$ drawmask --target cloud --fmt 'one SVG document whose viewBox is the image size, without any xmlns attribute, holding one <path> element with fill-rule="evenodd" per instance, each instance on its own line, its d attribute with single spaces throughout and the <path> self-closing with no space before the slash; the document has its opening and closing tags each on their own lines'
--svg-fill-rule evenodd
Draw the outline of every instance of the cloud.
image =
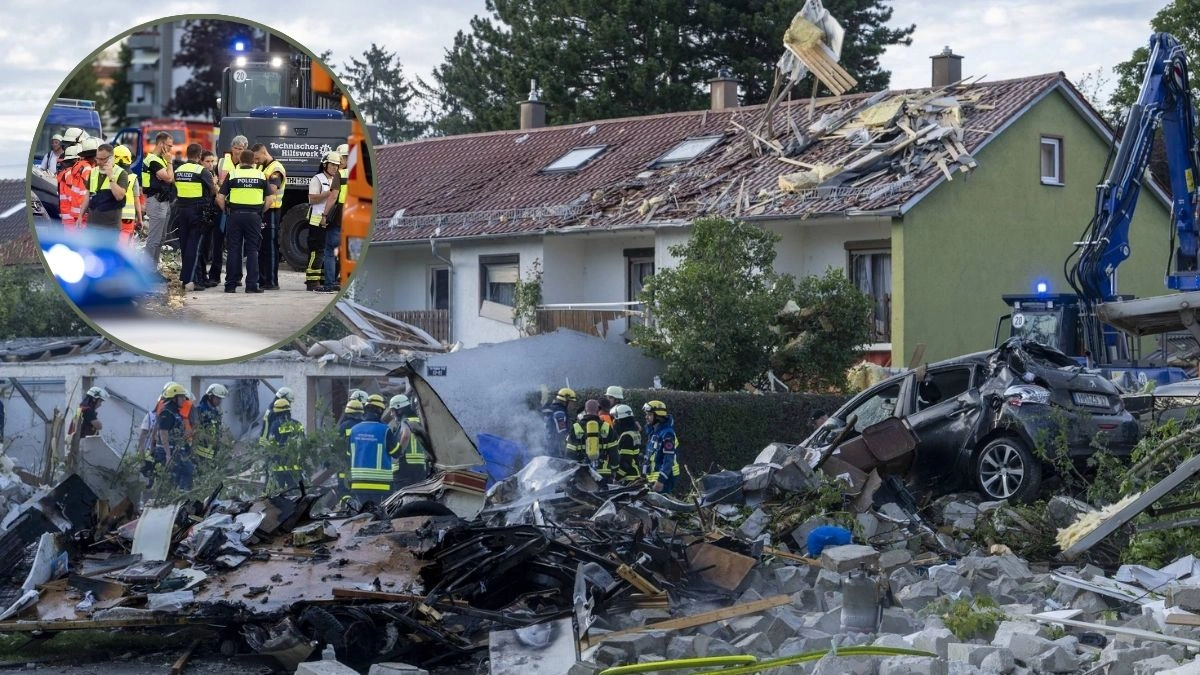
<svg viewBox="0 0 1200 675">
<path fill-rule="evenodd" d="M 994 6 L 989 6 L 985 12 L 983 18 L 984 25 L 995 27 L 1006 25 L 1009 21 L 1008 14 L 1004 7 Z"/>
</svg>

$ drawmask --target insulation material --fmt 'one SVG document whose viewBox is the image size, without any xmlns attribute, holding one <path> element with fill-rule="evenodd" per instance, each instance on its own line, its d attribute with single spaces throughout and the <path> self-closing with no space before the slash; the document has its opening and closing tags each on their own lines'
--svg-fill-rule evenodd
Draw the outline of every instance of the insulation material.
<svg viewBox="0 0 1200 675">
<path fill-rule="evenodd" d="M 905 97 L 896 96 L 868 108 L 858 114 L 856 122 L 864 126 L 869 126 L 891 125 L 895 120 L 902 107 L 907 100 Z"/>
<path fill-rule="evenodd" d="M 781 191 L 790 193 L 818 186 L 840 171 L 840 167 L 823 164 L 818 164 L 814 169 L 782 175 L 778 179 L 778 186 Z"/>
<path fill-rule="evenodd" d="M 798 50 L 810 49 L 819 45 L 825 36 L 822 29 L 807 19 L 799 12 L 793 19 L 783 38 L 785 45 Z"/>
<path fill-rule="evenodd" d="M 1057 531 L 1056 542 L 1061 549 L 1065 550 L 1101 525 L 1104 522 L 1138 499 L 1141 493 L 1136 493 L 1125 498 L 1098 511 L 1091 511 L 1081 514 L 1074 523 Z"/>
</svg>

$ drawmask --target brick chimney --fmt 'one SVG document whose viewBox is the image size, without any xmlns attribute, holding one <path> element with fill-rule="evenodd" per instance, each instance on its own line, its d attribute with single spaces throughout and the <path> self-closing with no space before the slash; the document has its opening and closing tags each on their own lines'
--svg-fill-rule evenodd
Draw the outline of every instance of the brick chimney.
<svg viewBox="0 0 1200 675">
<path fill-rule="evenodd" d="M 962 56 L 954 54 L 949 46 L 946 46 L 940 54 L 931 57 L 932 67 L 932 87 L 941 88 L 962 80 Z"/>
<path fill-rule="evenodd" d="M 536 80 L 531 80 L 531 87 L 528 99 L 519 103 L 520 130 L 525 130 L 544 127 L 546 119 L 546 104 L 538 100 L 539 94 L 536 84 Z"/>
<path fill-rule="evenodd" d="M 738 89 L 739 82 L 733 76 L 731 71 L 727 68 L 721 68 L 715 78 L 709 80 L 712 110 L 722 110 L 739 106 Z"/>
</svg>

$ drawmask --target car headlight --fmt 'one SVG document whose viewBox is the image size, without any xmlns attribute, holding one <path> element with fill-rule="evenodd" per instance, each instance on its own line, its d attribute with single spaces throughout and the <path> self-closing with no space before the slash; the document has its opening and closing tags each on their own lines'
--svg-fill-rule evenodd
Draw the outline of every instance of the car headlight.
<svg viewBox="0 0 1200 675">
<path fill-rule="evenodd" d="M 365 241 L 365 239 L 361 237 L 347 237 L 348 259 L 351 260 L 359 260 Z"/>
<path fill-rule="evenodd" d="M 1050 403 L 1050 391 L 1043 387 L 1035 385 L 1025 384 L 1009 386 L 1004 393 L 1004 397 L 1008 404 L 1018 407 L 1027 404 L 1040 404 L 1044 405 Z"/>
</svg>

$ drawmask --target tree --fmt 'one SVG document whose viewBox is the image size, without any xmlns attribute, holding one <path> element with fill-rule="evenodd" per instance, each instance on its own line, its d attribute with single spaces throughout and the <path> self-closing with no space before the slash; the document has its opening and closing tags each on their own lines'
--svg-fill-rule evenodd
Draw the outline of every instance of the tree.
<svg viewBox="0 0 1200 675">
<path fill-rule="evenodd" d="M 103 96 L 103 92 L 99 84 L 96 72 L 96 65 L 94 61 L 80 66 L 71 76 L 60 93 L 58 97 L 97 101 L 98 108 Z"/>
<path fill-rule="evenodd" d="M 355 102 L 368 122 L 378 125 L 381 134 L 390 142 L 416 138 L 424 132 L 426 125 L 409 117 L 410 105 L 416 94 L 403 72 L 403 68 L 396 54 L 373 43 L 363 52 L 362 59 L 351 57 L 340 74 Z"/>
<path fill-rule="evenodd" d="M 51 287 L 45 272 L 40 267 L 0 266 L 0 340 L 27 337 L 65 337 L 91 335 L 96 334 L 73 310 L 71 305 L 59 289 Z"/>
<path fill-rule="evenodd" d="M 516 104 L 530 96 L 530 79 L 536 79 L 552 124 L 702 108 L 706 97 L 705 82 L 726 66 L 742 81 L 745 103 L 764 102 L 772 86 L 774 65 L 783 52 L 782 37 L 798 6 L 791 0 L 618 0 L 607 4 L 578 0 L 486 0 L 488 16 L 472 18 L 469 32 L 459 31 L 442 64 L 435 69 L 432 83 L 422 83 L 422 95 L 440 115 L 435 129 L 444 134 L 512 128 L 517 120 Z M 913 26 L 895 29 L 885 27 L 893 13 L 886 0 L 827 0 L 826 5 L 847 30 L 842 63 L 860 80 L 859 90 L 885 89 L 891 74 L 879 68 L 878 58 L 889 44 L 909 44 Z"/>
<path fill-rule="evenodd" d="M 118 57 L 119 65 L 113 76 L 113 81 L 106 93 L 107 117 L 115 123 L 118 129 L 128 126 L 130 120 L 125 109 L 131 99 L 132 87 L 128 77 L 132 67 L 132 51 L 127 42 L 123 42 L 119 48 Z"/>
<path fill-rule="evenodd" d="M 1190 0 L 1172 0 L 1151 19 L 1151 31 L 1170 33 L 1180 41 L 1190 65 L 1195 69 L 1195 64 L 1200 63 L 1200 4 Z M 1130 59 L 1113 68 L 1118 84 L 1110 97 L 1106 117 L 1117 126 L 1123 124 L 1130 107 L 1137 99 L 1145 69 L 1144 65 L 1149 59 L 1148 46 L 1141 46 L 1134 51 Z M 1193 97 L 1200 99 L 1200 78 L 1193 77 L 1191 82 Z"/>
<path fill-rule="evenodd" d="M 830 267 L 822 277 L 809 276 L 798 281 L 792 303 L 778 315 L 778 324 L 783 343 L 771 357 L 771 368 L 786 379 L 794 390 L 813 392 L 846 389 L 846 373 L 863 355 L 863 346 L 870 342 L 868 318 L 874 302 L 854 285 L 841 270 Z"/>
<path fill-rule="evenodd" d="M 221 91 L 223 71 L 230 63 L 229 47 L 237 37 L 245 37 L 248 28 L 242 24 L 218 20 L 184 20 L 180 50 L 174 55 L 173 66 L 192 68 L 192 78 L 177 88 L 167 107 L 167 112 L 189 115 L 201 115 L 218 122 L 221 114 L 216 99 Z"/>
<path fill-rule="evenodd" d="M 634 329 L 635 339 L 647 353 L 667 362 L 667 383 L 676 388 L 698 390 L 735 390 L 764 373 L 778 338 L 771 328 L 775 314 L 783 307 L 795 284 L 791 276 L 774 273 L 775 246 L 780 236 L 745 222 L 716 218 L 695 220 L 688 243 L 670 247 L 670 253 L 681 260 L 677 267 L 658 271 L 648 282 L 639 299 L 648 307 L 653 320 Z"/>
</svg>

